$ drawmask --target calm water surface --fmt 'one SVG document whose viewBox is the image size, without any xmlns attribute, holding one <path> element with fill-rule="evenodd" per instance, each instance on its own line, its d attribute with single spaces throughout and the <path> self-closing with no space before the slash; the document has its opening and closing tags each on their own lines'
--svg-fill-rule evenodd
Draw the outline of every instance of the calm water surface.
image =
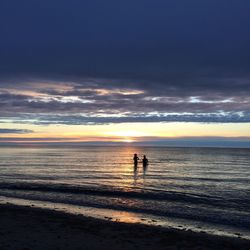
<svg viewBox="0 0 250 250">
<path fill-rule="evenodd" d="M 143 216 L 147 219 L 158 218 L 160 222 L 177 221 L 178 226 L 182 223 L 204 230 L 211 227 L 214 232 L 227 232 L 233 234 L 240 234 L 244 237 L 249 237 L 250 221 L 250 149 L 194 148 L 136 147 L 39 147 L 33 148 L 27 147 L 0 147 L 0 196 L 42 201 L 93 208 L 106 209 L 110 211 L 124 211 Z M 140 158 L 145 153 L 149 160 L 148 168 L 143 168 L 141 163 L 136 170 L 133 165 L 133 153 L 137 153 Z"/>
</svg>

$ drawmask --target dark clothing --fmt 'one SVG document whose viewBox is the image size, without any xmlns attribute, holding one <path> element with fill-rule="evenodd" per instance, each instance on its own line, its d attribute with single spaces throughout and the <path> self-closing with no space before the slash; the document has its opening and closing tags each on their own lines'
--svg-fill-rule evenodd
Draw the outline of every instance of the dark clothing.
<svg viewBox="0 0 250 250">
<path fill-rule="evenodd" d="M 133 160 L 134 160 L 134 165 L 138 165 L 138 161 L 139 159 L 135 153 Z"/>
<path fill-rule="evenodd" d="M 148 160 L 145 156 L 142 161 L 144 167 L 146 167 L 148 164 Z"/>
</svg>

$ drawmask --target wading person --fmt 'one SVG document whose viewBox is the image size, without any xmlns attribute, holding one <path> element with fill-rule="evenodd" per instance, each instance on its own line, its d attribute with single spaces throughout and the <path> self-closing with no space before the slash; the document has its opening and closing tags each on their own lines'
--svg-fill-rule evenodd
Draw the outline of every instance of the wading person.
<svg viewBox="0 0 250 250">
<path fill-rule="evenodd" d="M 147 160 L 146 155 L 144 155 L 142 161 L 144 169 L 146 166 L 147 168 L 148 162 L 148 158 Z"/>
<path fill-rule="evenodd" d="M 139 159 L 137 155 L 138 154 L 134 154 L 133 161 L 134 159 L 134 166 L 136 167 L 138 165 L 138 161 Z"/>
</svg>

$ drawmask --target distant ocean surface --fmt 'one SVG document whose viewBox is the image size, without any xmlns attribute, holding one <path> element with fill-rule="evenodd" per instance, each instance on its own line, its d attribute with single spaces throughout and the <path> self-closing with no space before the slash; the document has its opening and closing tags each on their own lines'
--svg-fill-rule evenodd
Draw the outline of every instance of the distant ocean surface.
<svg viewBox="0 0 250 250">
<path fill-rule="evenodd" d="M 124 211 L 142 216 L 147 219 L 156 218 L 163 222 L 175 221 L 181 228 L 181 222 L 203 230 L 208 227 L 217 232 L 227 232 L 249 238 L 250 224 L 250 149 L 196 148 L 144 147 L 114 147 L 93 146 L 85 147 L 0 147 L 0 196 L 30 200 L 47 201 L 84 207 L 107 209 L 113 211 Z M 133 165 L 133 153 L 137 153 L 141 159 L 144 153 L 150 161 L 148 167 L 144 170 L 140 162 L 136 170 Z"/>
</svg>

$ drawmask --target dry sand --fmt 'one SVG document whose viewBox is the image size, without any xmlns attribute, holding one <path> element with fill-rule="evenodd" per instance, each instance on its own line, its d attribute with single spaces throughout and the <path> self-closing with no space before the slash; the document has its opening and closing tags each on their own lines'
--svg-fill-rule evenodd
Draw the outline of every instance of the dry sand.
<svg viewBox="0 0 250 250">
<path fill-rule="evenodd" d="M 237 238 L 233 238 L 214 236 L 203 233 L 197 233 L 181 230 L 175 230 L 137 224 L 129 224 L 105 221 L 75 215 L 71 215 L 60 212 L 30 207 L 21 207 L 6 204 L 0 206 L 0 250 L 7 249 L 29 250 L 42 249 L 87 249 L 91 250 L 100 249 L 135 249 L 140 250 L 155 249 L 159 250 L 164 249 L 237 249 L 237 250 L 250 249 L 250 241 Z"/>
</svg>

